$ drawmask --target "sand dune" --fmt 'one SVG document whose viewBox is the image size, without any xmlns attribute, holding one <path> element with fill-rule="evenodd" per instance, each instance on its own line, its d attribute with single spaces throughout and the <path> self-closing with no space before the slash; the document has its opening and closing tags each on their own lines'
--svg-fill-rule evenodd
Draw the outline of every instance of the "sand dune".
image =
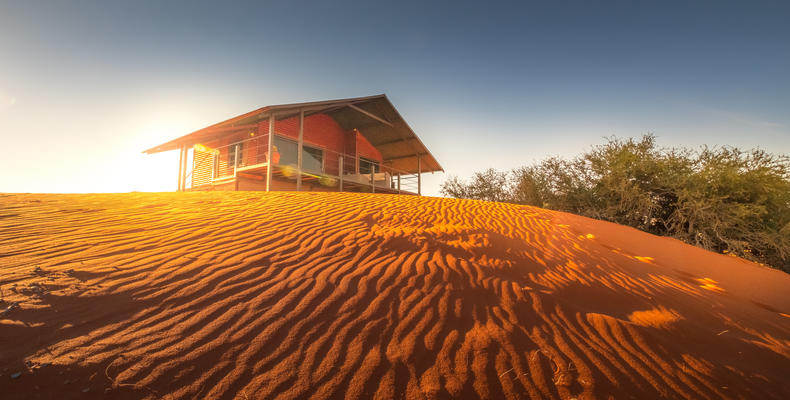
<svg viewBox="0 0 790 400">
<path fill-rule="evenodd" d="M 0 398 L 238 398 L 242 399 L 345 398 L 535 398 L 558 399 L 615 398 L 790 399 L 790 275 L 620 226 L 536 208 L 484 202 L 404 196 L 337 193 L 205 193 L 66 195 L 1 195 L 0 200 L 0 285 L 4 300 L 0 322 Z"/>
</svg>

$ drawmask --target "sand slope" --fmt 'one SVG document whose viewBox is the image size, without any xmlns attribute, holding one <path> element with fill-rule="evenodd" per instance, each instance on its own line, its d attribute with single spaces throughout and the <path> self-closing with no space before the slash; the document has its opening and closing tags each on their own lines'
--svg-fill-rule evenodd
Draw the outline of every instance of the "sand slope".
<svg viewBox="0 0 790 400">
<path fill-rule="evenodd" d="M 0 283 L 6 307 L 19 302 L 0 317 L 0 398 L 32 398 L 450 398 L 707 398 L 790 399 L 790 274 L 619 226 L 541 209 L 483 202 L 387 195 L 236 192 L 81 195 L 0 195 Z"/>
</svg>

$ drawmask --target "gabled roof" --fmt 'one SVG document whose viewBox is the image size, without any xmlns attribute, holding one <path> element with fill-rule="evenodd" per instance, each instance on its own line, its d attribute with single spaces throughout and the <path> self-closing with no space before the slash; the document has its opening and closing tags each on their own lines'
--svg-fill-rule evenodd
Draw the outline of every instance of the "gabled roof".
<svg viewBox="0 0 790 400">
<path fill-rule="evenodd" d="M 324 113 L 335 119 L 344 130 L 357 129 L 382 154 L 384 161 L 390 163 L 393 168 L 411 172 L 417 172 L 417 157 L 420 156 L 420 168 L 422 172 L 444 171 L 441 166 L 405 121 L 385 95 L 301 103 L 266 106 L 207 127 L 154 147 L 143 152 L 149 154 L 178 149 L 184 146 L 191 146 L 218 138 L 233 130 L 248 129 L 273 114 L 277 120 L 288 118 L 298 114 L 303 110 L 305 114 Z"/>
</svg>

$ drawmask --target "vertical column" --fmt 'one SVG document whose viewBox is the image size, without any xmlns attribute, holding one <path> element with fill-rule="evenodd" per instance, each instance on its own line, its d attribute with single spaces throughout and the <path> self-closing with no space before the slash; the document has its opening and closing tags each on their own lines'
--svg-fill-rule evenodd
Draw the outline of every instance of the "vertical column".
<svg viewBox="0 0 790 400">
<path fill-rule="evenodd" d="M 355 144 L 354 142 L 355 156 L 355 169 L 354 173 L 358 175 L 360 174 L 360 164 L 359 157 L 358 140 L 357 140 L 359 132 L 355 129 L 354 132 L 354 138 Z"/>
<path fill-rule="evenodd" d="M 182 189 L 182 177 L 183 167 L 184 151 L 184 147 L 180 148 L 179 159 L 178 181 L 178 184 L 177 191 L 181 191 Z"/>
<path fill-rule="evenodd" d="M 397 189 L 399 195 L 401 191 L 401 175 L 399 171 L 397 174 Z"/>
<path fill-rule="evenodd" d="M 266 190 L 268 193 L 271 189 L 272 171 L 274 166 L 272 161 L 273 157 L 273 142 L 274 136 L 275 118 L 274 114 L 270 112 L 269 119 L 269 127 L 267 149 L 267 160 L 266 183 Z"/>
<path fill-rule="evenodd" d="M 417 177 L 418 191 L 418 195 L 421 195 L 421 159 L 419 153 L 417 156 Z"/>
<path fill-rule="evenodd" d="M 303 144 L 304 122 L 304 110 L 300 108 L 299 125 L 298 138 L 297 161 L 297 177 L 296 190 L 299 191 L 301 190 L 302 178 L 303 152 Z"/>
<path fill-rule="evenodd" d="M 182 190 L 185 191 L 187 183 L 186 183 L 188 172 L 187 174 L 188 164 L 188 151 L 189 151 L 187 146 L 184 146 L 183 149 L 184 154 L 183 158 L 183 162 L 182 183 Z"/>
<path fill-rule="evenodd" d="M 375 193 L 375 164 L 371 163 L 370 166 L 371 170 L 370 175 L 371 193 Z"/>
<path fill-rule="evenodd" d="M 212 154 L 212 165 L 211 180 L 217 177 L 218 154 L 218 152 L 217 154 L 216 152 Z"/>
<path fill-rule="evenodd" d="M 233 174 L 235 178 L 237 175 L 237 167 L 239 163 L 239 144 L 235 144 L 237 145 L 234 145 L 234 162 L 233 169 L 234 173 Z"/>
<path fill-rule="evenodd" d="M 341 154 L 339 157 L 339 191 L 342 192 L 343 190 L 343 175 L 344 175 L 343 171 L 344 165 L 343 166 L 345 154 Z"/>
</svg>

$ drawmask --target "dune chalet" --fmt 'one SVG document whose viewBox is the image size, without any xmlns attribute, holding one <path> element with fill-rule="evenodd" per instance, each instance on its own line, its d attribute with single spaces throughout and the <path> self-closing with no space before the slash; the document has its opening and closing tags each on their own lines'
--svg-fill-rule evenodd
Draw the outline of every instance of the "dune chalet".
<svg viewBox="0 0 790 400">
<path fill-rule="evenodd" d="M 180 150 L 178 181 L 178 191 L 207 190 L 322 191 L 340 191 L 421 194 L 421 174 L 443 169 L 384 94 L 375 96 L 303 103 L 267 106 L 207 127 L 144 151 L 149 154 L 173 150 Z"/>
</svg>

